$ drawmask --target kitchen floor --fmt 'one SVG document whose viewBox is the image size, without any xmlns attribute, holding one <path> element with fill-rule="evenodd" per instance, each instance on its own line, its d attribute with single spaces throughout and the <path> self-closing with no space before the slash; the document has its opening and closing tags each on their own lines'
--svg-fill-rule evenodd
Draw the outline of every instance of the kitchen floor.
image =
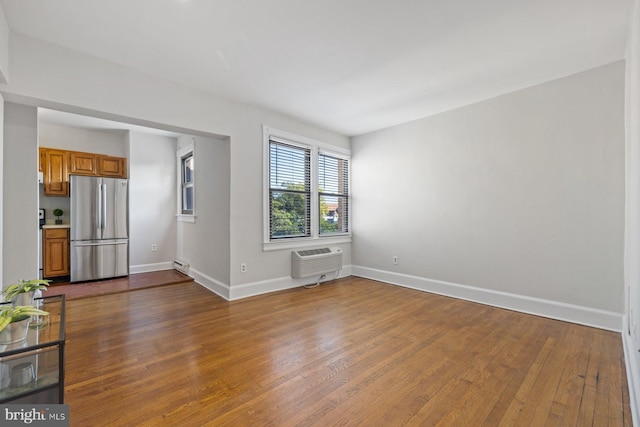
<svg viewBox="0 0 640 427">
<path fill-rule="evenodd" d="M 52 283 L 44 294 L 44 296 L 49 296 L 65 294 L 67 299 L 75 299 L 124 292 L 141 289 L 188 282 L 192 282 L 193 278 L 182 274 L 174 270 L 164 270 L 154 272 L 131 274 L 126 277 L 87 282 L 83 282 L 72 284 L 65 282 Z"/>
</svg>

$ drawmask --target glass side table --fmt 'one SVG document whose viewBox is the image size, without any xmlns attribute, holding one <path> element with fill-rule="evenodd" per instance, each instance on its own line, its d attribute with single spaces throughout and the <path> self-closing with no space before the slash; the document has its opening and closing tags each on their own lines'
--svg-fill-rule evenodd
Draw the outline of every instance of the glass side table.
<svg viewBox="0 0 640 427">
<path fill-rule="evenodd" d="M 65 336 L 65 295 L 58 295 L 49 297 L 37 298 L 33 301 L 36 307 L 48 312 L 50 315 L 31 319 L 26 339 L 8 344 L 0 344 L 0 404 L 7 403 L 60 404 L 64 403 L 64 358 Z"/>
</svg>

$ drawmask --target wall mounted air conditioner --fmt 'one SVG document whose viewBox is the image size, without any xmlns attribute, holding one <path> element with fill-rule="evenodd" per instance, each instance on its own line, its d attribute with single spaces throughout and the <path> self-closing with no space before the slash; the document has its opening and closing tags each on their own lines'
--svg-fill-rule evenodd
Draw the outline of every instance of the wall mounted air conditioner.
<svg viewBox="0 0 640 427">
<path fill-rule="evenodd" d="M 319 249 L 300 250 L 292 251 L 291 256 L 291 278 L 303 278 L 323 274 L 340 270 L 342 267 L 342 250 L 337 247 L 317 248 Z"/>
<path fill-rule="evenodd" d="M 189 269 L 189 264 L 183 261 L 179 260 L 174 260 L 173 263 L 173 268 L 178 271 L 186 275 L 188 275 Z"/>
</svg>

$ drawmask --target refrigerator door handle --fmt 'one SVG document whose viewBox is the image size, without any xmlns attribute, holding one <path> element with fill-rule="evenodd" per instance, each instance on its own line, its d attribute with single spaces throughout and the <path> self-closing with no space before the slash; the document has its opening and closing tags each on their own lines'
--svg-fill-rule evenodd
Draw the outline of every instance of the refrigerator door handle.
<svg viewBox="0 0 640 427">
<path fill-rule="evenodd" d="M 97 186 L 96 194 L 97 202 L 97 227 L 100 231 L 102 227 L 102 205 L 101 188 L 101 184 L 98 183 Z"/>
<path fill-rule="evenodd" d="M 101 227 L 104 231 L 107 227 L 107 220 L 106 222 L 107 216 L 107 185 L 105 184 L 101 184 L 102 209 L 102 222 Z"/>
</svg>

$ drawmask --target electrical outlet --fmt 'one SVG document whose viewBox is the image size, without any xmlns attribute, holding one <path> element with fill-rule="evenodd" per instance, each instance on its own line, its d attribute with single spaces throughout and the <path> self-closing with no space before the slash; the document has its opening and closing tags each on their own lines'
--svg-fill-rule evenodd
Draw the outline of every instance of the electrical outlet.
<svg viewBox="0 0 640 427">
<path fill-rule="evenodd" d="M 152 244 L 151 246 L 151 250 L 152 252 L 156 252 L 157 250 L 157 246 L 156 244 Z"/>
<path fill-rule="evenodd" d="M 392 259 L 392 261 L 394 265 L 398 265 L 399 263 L 399 257 L 397 256 L 393 256 Z"/>
<path fill-rule="evenodd" d="M 241 263 L 240 266 L 240 272 L 242 273 L 246 273 L 247 271 L 247 264 L 245 263 Z"/>
</svg>

